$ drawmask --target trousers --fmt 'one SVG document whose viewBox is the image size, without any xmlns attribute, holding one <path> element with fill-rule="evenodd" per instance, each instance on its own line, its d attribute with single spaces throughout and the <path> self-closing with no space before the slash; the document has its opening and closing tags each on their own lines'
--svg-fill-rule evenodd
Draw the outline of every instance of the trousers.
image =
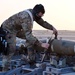
<svg viewBox="0 0 75 75">
<path fill-rule="evenodd" d="M 8 44 L 8 55 L 5 55 L 1 56 L 3 57 L 2 61 L 2 65 L 3 69 L 1 70 L 6 71 L 8 71 L 11 63 L 11 57 L 14 55 L 16 47 L 16 35 L 11 33 L 8 33 L 6 36 L 6 40 Z"/>
</svg>

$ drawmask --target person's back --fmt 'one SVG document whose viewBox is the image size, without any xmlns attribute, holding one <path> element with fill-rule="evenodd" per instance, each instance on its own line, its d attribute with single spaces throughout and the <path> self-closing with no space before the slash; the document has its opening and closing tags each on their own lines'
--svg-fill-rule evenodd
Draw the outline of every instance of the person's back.
<svg viewBox="0 0 75 75">
<path fill-rule="evenodd" d="M 28 18 L 30 22 L 31 20 L 31 18 L 29 14 L 24 10 L 25 11 L 22 11 L 10 17 L 1 24 L 3 25 L 1 25 L 3 29 L 4 29 L 10 32 L 11 33 L 16 33 L 22 29 L 22 24 L 27 22 Z"/>
</svg>

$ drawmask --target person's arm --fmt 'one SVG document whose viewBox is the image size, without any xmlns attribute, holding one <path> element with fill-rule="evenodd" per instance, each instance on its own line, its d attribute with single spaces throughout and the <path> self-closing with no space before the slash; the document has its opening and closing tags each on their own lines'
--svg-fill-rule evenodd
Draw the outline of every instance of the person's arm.
<svg viewBox="0 0 75 75">
<path fill-rule="evenodd" d="M 55 27 L 49 23 L 45 21 L 41 18 L 40 20 L 36 21 L 38 24 L 45 28 L 53 31 L 53 34 L 56 34 L 54 35 L 58 34 L 58 33 Z"/>
<path fill-rule="evenodd" d="M 42 47 L 46 49 L 48 49 L 49 45 L 48 43 L 44 43 L 40 42 L 37 38 L 32 35 L 32 31 L 28 25 L 28 24 L 23 23 L 22 26 L 23 30 L 24 28 L 24 34 L 25 32 L 26 39 L 29 43 L 33 45 L 37 45 Z"/>
<path fill-rule="evenodd" d="M 31 29 L 32 23 L 31 24 L 30 19 L 27 19 L 25 23 L 22 23 L 22 29 L 23 27 L 25 37 L 28 42 L 33 45 L 36 44 L 40 46 L 41 46 L 40 40 L 39 42 L 38 40 L 34 35 L 33 37 L 32 31 L 32 27 Z"/>
</svg>

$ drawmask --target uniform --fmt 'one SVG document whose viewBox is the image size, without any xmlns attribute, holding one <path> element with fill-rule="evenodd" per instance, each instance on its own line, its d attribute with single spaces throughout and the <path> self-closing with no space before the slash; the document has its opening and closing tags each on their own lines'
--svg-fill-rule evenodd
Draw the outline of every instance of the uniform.
<svg viewBox="0 0 75 75">
<path fill-rule="evenodd" d="M 31 17 L 29 13 L 25 11 L 25 10 L 18 13 L 10 17 L 1 24 L 3 25 L 1 25 L 4 30 L 8 32 L 7 36 L 6 34 L 6 39 L 9 45 L 9 49 L 8 52 L 9 50 L 9 55 L 5 56 L 4 54 L 3 57 L 3 65 L 4 71 L 7 71 L 9 66 L 10 65 L 6 63 L 10 63 L 11 59 L 11 55 L 12 57 L 15 51 L 16 43 L 16 35 L 18 32 L 19 31 L 22 29 L 24 32 L 25 39 L 24 37 L 25 40 L 26 38 L 26 44 L 28 51 L 29 58 L 30 60 L 34 60 L 33 54 L 34 56 L 33 45 L 35 44 L 39 46 L 41 46 L 41 44 L 38 40 L 37 38 L 32 35 L 32 29 L 33 27 L 32 20 L 33 17 L 33 21 L 35 21 L 40 25 L 47 29 L 48 29 L 52 30 L 53 28 L 53 26 L 47 22 L 42 19 L 42 18 L 39 20 L 35 20 L 35 18 L 34 18 L 32 13 L 32 9 L 28 9 L 31 14 L 32 14 L 32 18 Z"/>
</svg>

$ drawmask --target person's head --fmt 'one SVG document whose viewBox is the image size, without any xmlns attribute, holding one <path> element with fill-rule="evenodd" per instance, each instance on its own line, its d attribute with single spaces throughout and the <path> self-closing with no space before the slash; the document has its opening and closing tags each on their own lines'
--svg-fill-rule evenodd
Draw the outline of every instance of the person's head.
<svg viewBox="0 0 75 75">
<path fill-rule="evenodd" d="M 40 19 L 44 14 L 45 12 L 44 6 L 42 4 L 38 4 L 34 6 L 33 10 L 33 14 L 36 20 Z"/>
</svg>

